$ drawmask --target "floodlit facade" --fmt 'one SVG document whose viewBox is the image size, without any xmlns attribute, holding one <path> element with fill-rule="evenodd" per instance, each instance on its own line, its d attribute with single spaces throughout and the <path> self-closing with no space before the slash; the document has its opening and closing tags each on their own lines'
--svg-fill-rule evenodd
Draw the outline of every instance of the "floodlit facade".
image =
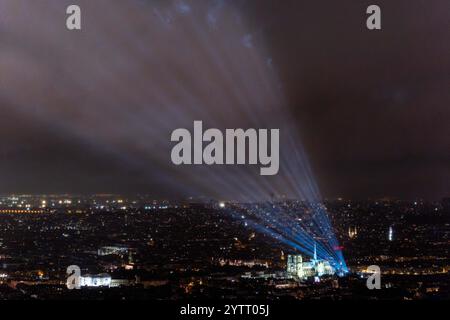
<svg viewBox="0 0 450 320">
<path fill-rule="evenodd" d="M 80 286 L 83 287 L 109 287 L 111 286 L 111 282 L 112 280 L 110 275 L 106 274 L 101 274 L 97 275 L 89 275 L 81 276 L 80 279 Z"/>
<path fill-rule="evenodd" d="M 327 260 L 317 259 L 316 246 L 314 248 L 314 255 L 312 260 L 305 262 L 304 263 L 302 255 L 288 255 L 287 264 L 287 273 L 295 277 L 300 279 L 304 279 L 312 277 L 320 277 L 324 275 L 331 275 L 335 274 L 335 270 Z"/>
</svg>

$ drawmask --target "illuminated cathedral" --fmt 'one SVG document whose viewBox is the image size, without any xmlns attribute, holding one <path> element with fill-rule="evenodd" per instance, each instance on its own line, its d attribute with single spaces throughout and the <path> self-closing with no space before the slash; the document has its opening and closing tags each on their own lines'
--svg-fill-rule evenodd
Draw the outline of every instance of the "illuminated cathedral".
<svg viewBox="0 0 450 320">
<path fill-rule="evenodd" d="M 303 258 L 301 254 L 295 255 L 288 255 L 287 264 L 287 273 L 299 279 L 306 279 L 312 277 L 320 277 L 324 275 L 331 275 L 335 274 L 335 270 L 327 260 L 318 259 L 316 245 L 314 245 L 314 254 L 312 260 L 303 263 Z"/>
</svg>

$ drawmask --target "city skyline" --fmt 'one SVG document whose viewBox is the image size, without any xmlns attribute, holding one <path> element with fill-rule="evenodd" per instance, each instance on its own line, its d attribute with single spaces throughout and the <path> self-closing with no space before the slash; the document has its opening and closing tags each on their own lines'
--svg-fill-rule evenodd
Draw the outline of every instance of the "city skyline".
<svg viewBox="0 0 450 320">
<path fill-rule="evenodd" d="M 346 313 L 361 302 L 450 300 L 450 90 L 450 0 L 422 1 L 286 0 L 0 0 L 0 253 L 0 300 L 88 300 L 143 301 L 150 315 L 162 303 L 165 315 L 241 316 L 278 314 L 277 306 L 288 305 L 293 314 L 302 313 L 301 304 L 321 300 L 314 308 L 319 310 L 328 301 L 352 302 Z"/>
<path fill-rule="evenodd" d="M 0 197 L 0 299 L 31 299 L 40 300 L 79 299 L 173 300 L 198 299 L 212 301 L 219 299 L 261 299 L 271 306 L 275 302 L 311 301 L 318 299 L 345 300 L 424 300 L 447 299 L 450 293 L 448 247 L 450 202 L 432 203 L 353 201 L 337 200 L 326 203 L 334 231 L 344 253 L 348 267 L 347 273 L 341 274 L 334 269 L 340 266 L 326 255 L 323 239 L 316 234 L 309 253 L 281 237 L 255 228 L 249 219 L 231 215 L 227 207 L 238 204 L 156 202 L 148 198 L 123 199 L 115 197 L 100 196 L 71 198 L 63 197 Z M 314 220 L 315 213 L 305 204 L 294 201 L 285 201 L 272 204 L 282 205 L 292 218 L 301 219 L 308 225 Z M 80 268 L 80 289 L 70 289 L 65 284 L 70 279 L 65 270 L 70 266 Z M 374 265 L 380 268 L 381 280 L 379 289 L 368 289 L 366 282 Z M 267 220 L 264 229 L 276 230 L 279 220 Z"/>
</svg>

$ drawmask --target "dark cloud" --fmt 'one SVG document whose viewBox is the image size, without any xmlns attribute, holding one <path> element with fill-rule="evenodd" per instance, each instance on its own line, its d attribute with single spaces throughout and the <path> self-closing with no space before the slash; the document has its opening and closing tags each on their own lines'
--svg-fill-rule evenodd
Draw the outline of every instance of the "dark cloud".
<svg viewBox="0 0 450 320">
<path fill-rule="evenodd" d="M 161 180 L 167 174 L 167 152 L 170 130 L 190 124 L 195 116 L 206 114 L 212 126 L 235 127 L 252 124 L 245 112 L 258 110 L 258 117 L 264 122 L 286 106 L 291 109 L 322 193 L 326 196 L 366 197 L 390 195 L 404 197 L 420 196 L 437 198 L 450 193 L 450 127 L 447 122 L 450 117 L 450 14 L 448 1 L 377 1 L 382 8 L 383 31 L 370 32 L 365 27 L 365 9 L 370 2 L 340 1 L 188 1 L 79 1 L 83 9 L 83 31 L 71 33 L 64 29 L 65 8 L 71 1 L 44 1 L 4 0 L 0 6 L 0 100 L 2 145 L 0 149 L 0 192 L 141 192 L 171 194 L 172 186 Z M 142 174 L 144 166 L 160 174 Z"/>
<path fill-rule="evenodd" d="M 248 12 L 253 18 L 255 26 L 271 21 L 263 31 L 278 68 L 289 103 L 296 113 L 300 129 L 315 171 L 320 178 L 320 184 L 325 194 L 358 197 L 390 195 L 405 197 L 422 196 L 436 198 L 450 193 L 449 174 L 450 127 L 447 120 L 450 115 L 450 44 L 447 40 L 450 35 L 450 4 L 446 1 L 377 1 L 382 9 L 383 30 L 379 32 L 366 31 L 364 11 L 370 2 L 336 1 L 283 1 L 283 5 L 276 6 L 272 1 L 261 1 Z"/>
</svg>

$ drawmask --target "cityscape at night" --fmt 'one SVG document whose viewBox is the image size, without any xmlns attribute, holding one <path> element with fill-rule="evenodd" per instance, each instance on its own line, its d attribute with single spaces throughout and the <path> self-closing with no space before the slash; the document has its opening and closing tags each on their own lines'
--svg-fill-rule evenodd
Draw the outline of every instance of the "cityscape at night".
<svg viewBox="0 0 450 320">
<path fill-rule="evenodd" d="M 303 306 L 312 305 L 315 315 L 330 319 L 342 314 L 326 304 L 343 306 L 345 314 L 366 315 L 376 309 L 386 313 L 381 304 L 415 305 L 448 303 L 450 293 L 450 0 L 339 0 L 0 0 L 0 253 L 0 302 L 64 305 L 113 302 L 112 307 L 97 308 L 99 312 L 126 313 L 122 318 L 130 320 L 134 305 L 142 305 L 147 317 L 162 314 L 164 319 L 272 318 L 286 311 L 292 315 L 303 315 Z M 355 305 L 368 306 L 364 314 L 353 311 Z M 67 307 L 64 315 L 75 309 L 85 312 L 84 307 Z"/>
<path fill-rule="evenodd" d="M 298 274 L 295 258 L 302 257 L 304 266 L 313 260 L 283 242 L 251 228 L 246 217 L 232 218 L 226 211 L 226 207 L 239 205 L 235 203 L 202 202 L 188 201 L 182 202 L 156 201 L 147 196 L 123 197 L 115 195 L 73 196 L 68 195 L 22 196 L 2 196 L 0 213 L 2 221 L 0 243 L 1 286 L 0 297 L 4 299 L 184 299 L 197 298 L 224 299 L 267 299 L 273 301 L 299 299 L 353 299 L 446 299 L 450 297 L 449 273 L 450 199 L 435 203 L 417 200 L 412 202 L 390 199 L 355 201 L 341 199 L 327 200 L 325 204 L 344 252 L 348 268 L 344 274 L 318 268 Z M 66 288 L 66 267 L 74 264 L 80 266 L 83 278 L 87 279 L 80 291 Z M 293 219 L 304 219 L 306 224 L 314 217 L 300 213 L 305 204 L 291 200 L 281 200 L 275 204 L 286 207 Z M 382 287 L 379 291 L 366 289 L 367 267 L 371 265 L 378 265 L 381 270 Z"/>
</svg>

